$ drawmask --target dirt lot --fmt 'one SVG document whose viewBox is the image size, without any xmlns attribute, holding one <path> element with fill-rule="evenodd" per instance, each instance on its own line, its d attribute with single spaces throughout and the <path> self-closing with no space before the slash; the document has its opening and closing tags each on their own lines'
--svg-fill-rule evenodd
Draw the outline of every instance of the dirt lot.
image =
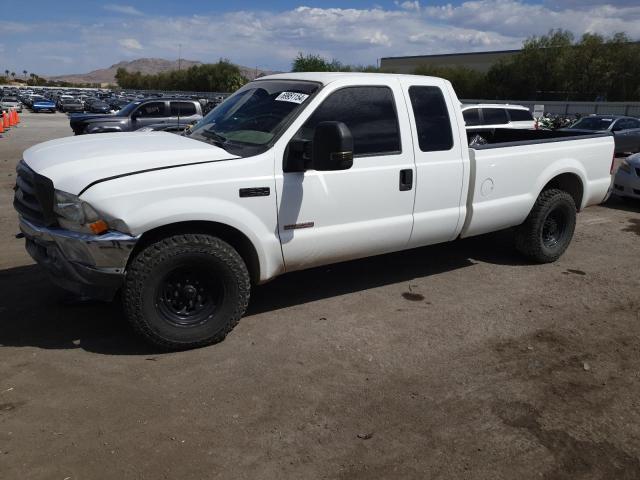
<svg viewBox="0 0 640 480">
<path fill-rule="evenodd" d="M 511 248 L 511 237 L 504 233 L 288 275 L 255 290 L 248 315 L 223 343 L 196 351 L 160 355 L 136 339 L 124 321 L 118 304 L 68 304 L 64 293 L 51 285 L 23 251 L 23 242 L 15 239 L 16 219 L 11 206 L 15 164 L 29 145 L 72 133 L 63 114 L 23 115 L 23 125 L 0 140 L 0 473 L 1 478 L 56 479 L 225 479 L 406 478 L 453 479 L 640 479 L 640 205 L 614 201 L 582 212 L 572 247 L 558 263 L 542 266 L 526 264 Z"/>
</svg>

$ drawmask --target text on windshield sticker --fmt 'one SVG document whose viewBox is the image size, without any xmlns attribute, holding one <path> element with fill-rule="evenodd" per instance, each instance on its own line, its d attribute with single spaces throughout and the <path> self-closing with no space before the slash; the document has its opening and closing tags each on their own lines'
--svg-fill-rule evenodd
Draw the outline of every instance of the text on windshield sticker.
<svg viewBox="0 0 640 480">
<path fill-rule="evenodd" d="M 284 101 L 299 104 L 303 103 L 309 96 L 308 94 L 292 92 L 282 92 L 276 97 L 275 101 Z"/>
</svg>

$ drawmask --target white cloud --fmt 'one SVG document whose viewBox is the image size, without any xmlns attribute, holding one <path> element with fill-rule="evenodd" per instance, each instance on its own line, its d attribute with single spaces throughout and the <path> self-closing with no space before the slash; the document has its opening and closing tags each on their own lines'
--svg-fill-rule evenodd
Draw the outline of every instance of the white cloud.
<svg viewBox="0 0 640 480">
<path fill-rule="evenodd" d="M 134 15 L 138 16 L 143 14 L 141 11 L 132 6 L 128 5 L 110 4 L 102 6 L 105 10 L 117 13 L 128 15 Z"/>
<path fill-rule="evenodd" d="M 142 46 L 139 41 L 134 38 L 123 38 L 125 39 L 120 39 L 118 43 L 123 47 L 126 49 L 131 50 L 142 50 Z"/>
<path fill-rule="evenodd" d="M 618 31 L 626 31 L 632 38 L 640 39 L 640 5 L 624 1 L 615 6 L 610 4 L 576 7 L 574 0 L 565 0 L 563 8 L 542 3 L 530 4 L 515 0 L 471 0 L 457 5 L 432 6 L 426 2 L 400 1 L 392 8 L 315 8 L 303 6 L 280 12 L 254 11 L 238 11 L 220 14 L 180 16 L 136 16 L 134 21 L 106 17 L 92 25 L 70 20 L 64 23 L 49 22 L 12 25 L 13 29 L 36 32 L 16 35 L 6 40 L 3 61 L 9 68 L 39 71 L 44 74 L 81 72 L 104 67 L 134 55 L 175 59 L 178 55 L 178 39 L 182 46 L 182 58 L 213 62 L 223 57 L 250 67 L 287 70 L 298 52 L 315 53 L 351 64 L 374 64 L 379 57 L 508 49 L 519 48 L 525 38 L 546 33 L 551 28 L 566 28 L 578 36 L 585 32 L 595 32 L 609 35 Z M 44 59 L 43 54 L 73 57 L 74 61 L 70 64 Z M 60 40 L 60 32 L 70 32 L 68 39 Z M 111 4 L 117 7 L 124 7 L 129 14 L 134 14 L 127 6 Z"/>
</svg>

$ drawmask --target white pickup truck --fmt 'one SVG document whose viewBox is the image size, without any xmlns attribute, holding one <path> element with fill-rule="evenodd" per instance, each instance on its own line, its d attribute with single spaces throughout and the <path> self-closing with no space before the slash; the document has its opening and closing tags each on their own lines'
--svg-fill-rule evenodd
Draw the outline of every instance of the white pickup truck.
<svg viewBox="0 0 640 480">
<path fill-rule="evenodd" d="M 161 132 L 104 134 L 54 140 L 29 148 L 19 164 L 14 203 L 29 254 L 49 271 L 54 282 L 81 295 L 110 300 L 121 290 L 127 317 L 137 332 L 167 350 L 190 348 L 220 341 L 236 324 L 247 308 L 252 284 L 264 283 L 285 272 L 444 242 L 517 226 L 516 247 L 534 262 L 553 262 L 565 251 L 573 236 L 577 210 L 603 201 L 608 194 L 614 145 L 611 134 L 577 134 L 563 132 L 498 129 L 482 133 L 488 143 L 470 148 L 459 101 L 449 81 L 425 76 L 340 73 L 300 73 L 267 76 L 245 85 L 182 136 Z"/>
</svg>

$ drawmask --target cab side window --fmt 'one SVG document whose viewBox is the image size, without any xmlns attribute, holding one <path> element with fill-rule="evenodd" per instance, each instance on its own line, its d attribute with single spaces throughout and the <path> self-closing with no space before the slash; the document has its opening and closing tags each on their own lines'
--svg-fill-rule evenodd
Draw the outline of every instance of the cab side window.
<svg viewBox="0 0 640 480">
<path fill-rule="evenodd" d="M 339 121 L 345 123 L 352 133 L 354 141 L 354 156 L 394 154 L 401 152 L 401 145 L 398 119 L 392 91 L 387 87 L 369 86 L 343 88 L 330 94 L 311 116 L 295 137 L 300 139 L 312 140 L 315 128 L 318 123 L 325 121 Z"/>
<path fill-rule="evenodd" d="M 137 112 L 137 116 L 146 118 L 161 117 L 165 116 L 165 102 L 151 102 L 145 104 L 138 108 Z"/>
<path fill-rule="evenodd" d="M 453 136 L 451 128 L 451 123 L 443 94 L 440 88 L 432 86 L 413 86 L 409 88 L 409 95 L 415 119 L 420 150 L 424 152 L 450 150 L 453 146 Z"/>
</svg>

